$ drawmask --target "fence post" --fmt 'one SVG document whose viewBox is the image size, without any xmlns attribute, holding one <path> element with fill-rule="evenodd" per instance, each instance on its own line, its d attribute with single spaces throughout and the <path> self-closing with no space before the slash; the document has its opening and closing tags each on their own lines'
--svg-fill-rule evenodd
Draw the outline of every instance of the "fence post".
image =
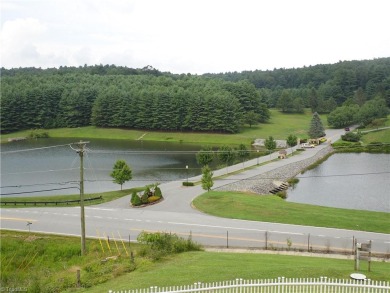
<svg viewBox="0 0 390 293">
<path fill-rule="evenodd" d="M 308 246 L 307 247 L 309 253 L 310 251 L 310 232 L 308 235 Z"/>
<path fill-rule="evenodd" d="M 354 267 L 355 271 L 359 270 L 359 258 L 357 246 L 357 239 L 354 239 L 354 255 L 355 265 Z"/>
<path fill-rule="evenodd" d="M 368 261 L 368 271 L 371 272 L 371 254 L 372 244 L 372 240 L 369 241 L 369 246 Z"/>
<path fill-rule="evenodd" d="M 230 247 L 229 246 L 229 239 L 228 230 L 226 233 L 226 248 Z"/>
<path fill-rule="evenodd" d="M 77 277 L 77 287 L 79 288 L 81 285 L 80 270 L 77 270 L 76 279 Z"/>
<path fill-rule="evenodd" d="M 265 231 L 265 250 L 267 250 L 268 246 L 268 231 Z"/>
</svg>

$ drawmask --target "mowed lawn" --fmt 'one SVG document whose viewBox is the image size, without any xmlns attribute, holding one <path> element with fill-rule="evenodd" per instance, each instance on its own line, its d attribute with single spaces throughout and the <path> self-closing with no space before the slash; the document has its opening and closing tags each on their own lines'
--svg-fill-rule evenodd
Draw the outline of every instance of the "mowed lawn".
<svg viewBox="0 0 390 293">
<path fill-rule="evenodd" d="M 46 130 L 50 137 L 57 138 L 78 138 L 83 139 L 94 138 L 117 139 L 134 140 L 139 139 L 151 141 L 168 141 L 186 143 L 193 143 L 205 145 L 211 145 L 230 144 L 237 145 L 242 143 L 248 145 L 258 138 L 265 138 L 272 136 L 276 139 L 285 139 L 289 134 L 294 134 L 300 137 L 307 137 L 307 132 L 310 126 L 312 115 L 311 111 L 307 109 L 304 114 L 282 114 L 279 110 L 271 109 L 271 118 L 268 123 L 255 125 L 251 127 L 247 126 L 243 126 L 240 132 L 235 134 L 211 133 L 187 132 L 173 132 L 140 130 L 119 129 L 105 128 L 97 128 L 93 126 L 74 128 L 63 128 Z M 17 137 L 27 137 L 31 131 L 29 130 L 8 134 L 2 135 L 1 141 L 6 142 L 8 138 Z M 326 116 L 321 116 L 323 124 L 326 128 Z"/>
<path fill-rule="evenodd" d="M 361 140 L 366 144 L 378 142 L 386 143 L 390 143 L 390 129 L 385 129 L 387 130 L 381 130 L 367 133 L 362 136 Z"/>
<path fill-rule="evenodd" d="M 79 291 L 91 293 L 106 292 L 110 290 L 123 290 L 147 288 L 154 286 L 159 286 L 188 285 L 198 282 L 206 283 L 210 282 L 234 280 L 237 278 L 250 279 L 267 279 L 281 277 L 297 278 L 316 277 L 325 276 L 331 278 L 349 279 L 349 275 L 354 272 L 354 262 L 353 260 L 298 256 L 245 253 L 201 252 L 188 252 L 176 256 L 163 262 L 151 263 L 147 270 L 140 269 L 128 274 L 121 276 L 116 279 L 89 289 Z M 375 280 L 390 280 L 390 264 L 383 262 L 374 262 L 372 265 L 372 272 L 367 272 L 367 263 L 362 263 L 362 272 L 369 278 Z"/>
<path fill-rule="evenodd" d="M 248 220 L 312 226 L 376 232 L 385 233 L 390 233 L 390 213 L 343 209 L 318 206 L 288 202 L 276 196 L 272 195 L 263 196 L 255 194 L 250 194 L 238 192 L 210 191 L 198 197 L 193 201 L 193 205 L 198 209 L 206 213 L 220 217 Z"/>
</svg>

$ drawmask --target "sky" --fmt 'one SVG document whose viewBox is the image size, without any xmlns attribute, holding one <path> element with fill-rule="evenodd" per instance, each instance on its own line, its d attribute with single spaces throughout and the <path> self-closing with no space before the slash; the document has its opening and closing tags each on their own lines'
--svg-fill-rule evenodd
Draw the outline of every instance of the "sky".
<svg viewBox="0 0 390 293">
<path fill-rule="evenodd" d="M 363 60 L 390 56 L 390 0 L 194 0 L 4 0 L 0 0 L 1 21 L 0 50 L 1 66 L 7 68 L 77 66 L 104 64 L 141 68 L 149 65 L 163 72 L 200 74 L 254 70 L 271 70 L 275 68 L 295 68 L 319 64 L 330 64 L 348 60 Z"/>
</svg>

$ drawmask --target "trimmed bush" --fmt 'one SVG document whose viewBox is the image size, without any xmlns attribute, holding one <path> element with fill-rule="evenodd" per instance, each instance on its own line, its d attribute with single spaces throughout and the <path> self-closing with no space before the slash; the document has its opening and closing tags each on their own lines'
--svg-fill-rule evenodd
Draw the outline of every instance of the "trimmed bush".
<svg viewBox="0 0 390 293">
<path fill-rule="evenodd" d="M 142 204 L 147 204 L 148 202 L 148 200 L 150 192 L 149 188 L 147 188 L 144 192 L 142 196 L 141 195 L 141 200 Z"/>
<path fill-rule="evenodd" d="M 160 198 L 162 197 L 162 193 L 160 188 L 157 186 L 156 185 L 153 196 L 158 197 L 156 198 Z"/>
<path fill-rule="evenodd" d="M 194 183 L 193 182 L 189 182 L 186 181 L 182 182 L 182 185 L 185 186 L 194 186 Z"/>
<path fill-rule="evenodd" d="M 134 206 L 138 206 L 142 204 L 141 200 L 137 193 L 135 191 L 132 193 L 131 200 L 131 204 Z"/>
</svg>

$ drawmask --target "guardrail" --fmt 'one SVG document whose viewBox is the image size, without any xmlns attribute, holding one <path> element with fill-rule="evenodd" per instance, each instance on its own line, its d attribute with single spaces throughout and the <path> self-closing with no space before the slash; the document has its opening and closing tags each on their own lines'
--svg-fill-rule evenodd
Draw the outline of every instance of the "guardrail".
<svg viewBox="0 0 390 293">
<path fill-rule="evenodd" d="M 66 205 L 64 204 L 68 205 L 72 203 L 80 203 L 80 199 L 76 200 L 72 200 L 58 201 L 1 201 L 1 205 L 27 205 L 35 205 L 33 206 L 40 205 Z M 104 199 L 100 196 L 98 197 L 84 199 L 84 202 L 92 201 L 96 200 L 100 200 Z"/>
<path fill-rule="evenodd" d="M 276 279 L 254 280 L 250 280 L 238 279 L 230 281 L 207 283 L 195 283 L 191 285 L 182 286 L 160 287 L 152 287 L 144 289 L 130 290 L 109 290 L 108 293 L 199 293 L 203 292 L 224 293 L 255 293 L 267 292 L 271 293 L 282 292 L 286 293 L 291 292 L 304 292 L 319 293 L 342 292 L 347 292 L 352 293 L 363 292 L 370 293 L 368 292 L 390 293 L 390 283 L 385 281 L 374 281 L 367 279 L 363 280 L 343 279 L 331 279 L 326 277 L 314 278 L 287 278 L 281 277 Z"/>
</svg>

